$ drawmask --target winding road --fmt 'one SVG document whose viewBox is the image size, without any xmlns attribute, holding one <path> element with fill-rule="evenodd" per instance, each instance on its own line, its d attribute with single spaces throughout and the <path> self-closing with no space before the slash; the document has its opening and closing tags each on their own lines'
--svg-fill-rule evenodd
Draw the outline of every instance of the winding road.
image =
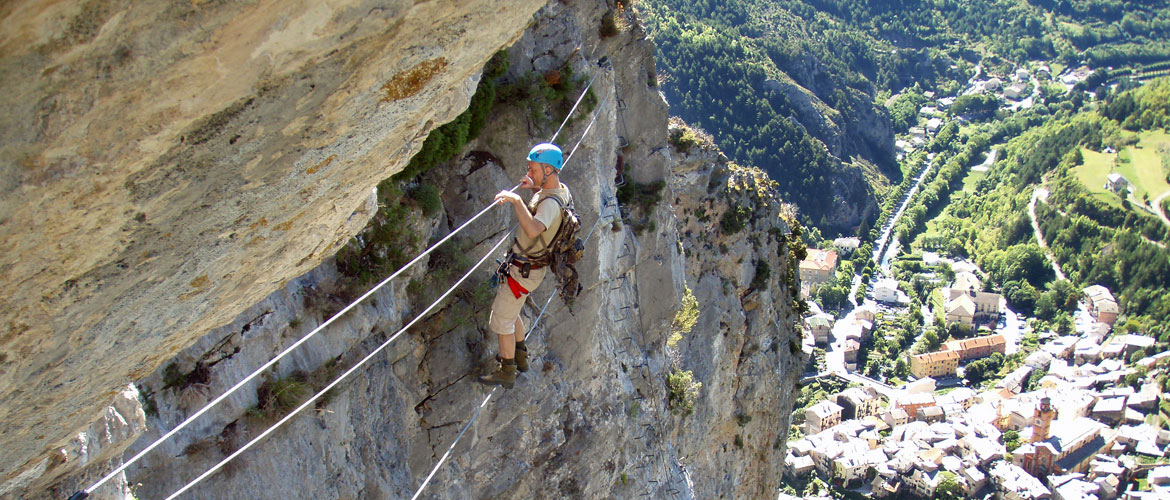
<svg viewBox="0 0 1170 500">
<path fill-rule="evenodd" d="M 1152 205 L 1156 214 L 1161 218 L 1163 222 L 1166 226 L 1170 227 L 1170 221 L 1162 207 L 1161 202 L 1168 196 L 1170 196 L 1170 191 L 1166 191 L 1160 195 L 1152 201 Z"/>
</svg>

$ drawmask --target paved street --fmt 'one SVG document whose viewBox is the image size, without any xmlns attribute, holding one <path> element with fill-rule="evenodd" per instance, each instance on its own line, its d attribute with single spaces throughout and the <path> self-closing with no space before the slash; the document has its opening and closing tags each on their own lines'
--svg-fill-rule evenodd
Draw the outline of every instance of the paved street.
<svg viewBox="0 0 1170 500">
<path fill-rule="evenodd" d="M 996 332 L 1003 335 L 1006 341 L 1005 354 L 1010 355 L 1018 351 L 1020 339 L 1022 338 L 1024 326 L 1024 322 L 1020 319 L 1019 315 L 1010 309 L 1005 299 L 1001 299 L 1000 305 L 1004 312 L 1005 321 L 1004 326 L 997 328 Z"/>
</svg>

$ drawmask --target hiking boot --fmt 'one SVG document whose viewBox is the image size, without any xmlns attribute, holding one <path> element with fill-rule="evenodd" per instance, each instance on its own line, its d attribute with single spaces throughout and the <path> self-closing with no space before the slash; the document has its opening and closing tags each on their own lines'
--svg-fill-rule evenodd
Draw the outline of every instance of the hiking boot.
<svg viewBox="0 0 1170 500">
<path fill-rule="evenodd" d="M 516 361 L 512 359 L 503 359 L 498 369 L 494 372 L 490 374 L 479 377 L 480 382 L 489 385 L 501 385 L 509 389 L 513 387 L 518 372 Z"/>
<path fill-rule="evenodd" d="M 529 368 L 528 359 L 528 351 L 522 340 L 516 343 L 515 360 L 516 367 L 519 372 L 527 372 Z"/>
</svg>

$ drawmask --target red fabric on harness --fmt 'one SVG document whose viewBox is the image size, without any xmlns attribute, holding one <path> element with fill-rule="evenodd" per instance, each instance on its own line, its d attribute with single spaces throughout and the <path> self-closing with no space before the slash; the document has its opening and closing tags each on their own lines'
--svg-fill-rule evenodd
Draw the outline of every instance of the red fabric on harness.
<svg viewBox="0 0 1170 500">
<path fill-rule="evenodd" d="M 507 278 L 507 283 L 509 287 L 515 298 L 519 299 L 522 294 L 528 294 L 529 290 L 526 289 L 517 282 L 512 276 L 508 275 Z"/>
</svg>

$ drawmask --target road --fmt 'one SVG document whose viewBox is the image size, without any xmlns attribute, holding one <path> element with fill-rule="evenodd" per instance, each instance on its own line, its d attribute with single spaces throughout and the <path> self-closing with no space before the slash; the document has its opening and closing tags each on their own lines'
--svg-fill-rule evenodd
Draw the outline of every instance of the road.
<svg viewBox="0 0 1170 500">
<path fill-rule="evenodd" d="M 1035 214 L 1035 206 L 1037 199 L 1041 198 L 1046 202 L 1049 193 L 1048 189 L 1037 187 L 1033 192 L 1028 208 L 1031 224 L 1036 238 L 1040 246 L 1044 251 L 1051 264 L 1057 279 L 1064 280 L 1066 278 L 1059 265 L 1047 245 L 1039 228 L 1037 218 Z"/>
<path fill-rule="evenodd" d="M 870 259 L 881 264 L 880 258 L 886 251 L 887 242 L 890 242 L 891 234 L 898 221 L 921 185 L 933 165 L 934 153 L 929 153 L 925 165 L 919 173 L 912 187 L 904 194 L 898 209 L 893 216 L 882 226 L 880 236 L 875 243 Z M 861 284 L 861 268 L 855 268 L 856 273 L 853 278 L 848 299 L 850 303 L 855 309 L 858 305 L 855 298 L 857 291 Z"/>
<path fill-rule="evenodd" d="M 873 388 L 880 394 L 886 397 L 888 401 L 894 401 L 898 393 L 903 392 L 899 389 L 896 389 L 886 384 L 871 378 L 855 373 L 838 374 L 846 380 L 868 386 Z"/>
<path fill-rule="evenodd" d="M 1006 341 L 1005 354 L 1010 355 L 1015 354 L 1019 349 L 1019 343 L 1023 334 L 1024 323 L 1016 313 L 1010 309 L 1005 299 L 1001 298 L 1000 306 L 1004 312 L 1005 322 L 1003 327 L 997 328 L 996 333 L 1003 335 Z"/>
<path fill-rule="evenodd" d="M 998 149 L 991 148 L 987 155 L 985 159 L 981 164 L 971 167 L 972 171 L 980 172 L 984 172 L 988 171 L 997 158 Z"/>
<path fill-rule="evenodd" d="M 879 393 L 891 400 L 900 391 L 887 384 L 857 373 L 850 373 L 845 366 L 844 355 L 844 340 L 843 329 L 838 329 L 836 325 L 844 325 L 852 322 L 854 313 L 853 311 L 834 324 L 833 339 L 825 350 L 826 360 L 826 369 L 816 375 L 802 379 L 802 383 L 817 378 L 833 375 L 851 382 L 859 383 L 873 388 Z"/>
<path fill-rule="evenodd" d="M 1168 218 L 1165 212 L 1162 208 L 1161 201 L 1170 195 L 1170 191 L 1166 191 L 1160 195 L 1152 201 L 1152 205 L 1154 208 L 1154 212 L 1161 218 L 1163 222 L 1166 226 L 1170 227 L 1170 218 Z"/>
<path fill-rule="evenodd" d="M 884 251 L 886 246 L 890 239 L 892 231 L 897 224 L 898 219 L 902 216 L 927 174 L 933 166 L 934 153 L 929 153 L 925 165 L 919 173 L 912 187 L 904 194 L 898 209 L 892 217 L 883 225 L 881 234 L 873 249 L 872 260 L 877 262 Z"/>
</svg>

